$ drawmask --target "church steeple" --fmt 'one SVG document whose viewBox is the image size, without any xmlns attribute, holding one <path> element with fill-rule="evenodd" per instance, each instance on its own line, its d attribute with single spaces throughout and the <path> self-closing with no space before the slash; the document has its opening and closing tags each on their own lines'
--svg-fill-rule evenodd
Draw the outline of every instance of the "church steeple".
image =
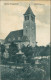
<svg viewBox="0 0 51 80">
<path fill-rule="evenodd" d="M 30 5 L 29 6 L 24 15 L 23 30 L 23 35 L 28 37 L 29 41 L 30 41 L 30 45 L 34 45 L 35 47 L 36 43 L 36 30 L 35 17 L 34 13 L 33 13 L 31 8 Z"/>
<path fill-rule="evenodd" d="M 23 14 L 26 15 L 30 14 L 34 16 L 35 16 L 30 6 L 29 4 L 29 6 L 25 13 Z"/>
<path fill-rule="evenodd" d="M 30 4 L 24 15 L 24 19 L 25 21 L 30 20 L 35 22 L 35 16 L 30 6 Z"/>
</svg>

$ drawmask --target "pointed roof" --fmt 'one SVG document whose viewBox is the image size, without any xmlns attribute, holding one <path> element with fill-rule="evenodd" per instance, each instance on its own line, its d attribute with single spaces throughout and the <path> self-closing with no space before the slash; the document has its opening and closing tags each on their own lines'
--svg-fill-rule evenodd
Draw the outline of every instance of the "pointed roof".
<svg viewBox="0 0 51 80">
<path fill-rule="evenodd" d="M 10 32 L 6 38 L 5 39 L 5 43 L 9 43 L 13 41 L 14 42 L 29 42 L 29 40 L 27 36 L 23 36 L 23 28 L 22 30 L 18 30 Z"/>
<path fill-rule="evenodd" d="M 34 16 L 35 16 L 30 6 L 30 4 L 27 10 L 24 15 L 31 14 Z"/>
</svg>

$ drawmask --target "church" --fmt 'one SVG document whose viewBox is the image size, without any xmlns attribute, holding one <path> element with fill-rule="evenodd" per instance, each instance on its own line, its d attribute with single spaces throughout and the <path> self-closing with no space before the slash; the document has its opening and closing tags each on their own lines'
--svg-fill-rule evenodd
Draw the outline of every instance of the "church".
<svg viewBox="0 0 51 80">
<path fill-rule="evenodd" d="M 10 32 L 6 38 L 5 39 L 5 45 L 9 45 L 11 42 L 15 42 L 18 46 L 19 48 L 23 45 L 27 46 L 28 45 L 35 47 L 36 45 L 36 29 L 35 16 L 30 6 L 29 6 L 27 10 L 26 11 L 23 16 L 24 16 L 23 27 L 23 29 Z"/>
</svg>

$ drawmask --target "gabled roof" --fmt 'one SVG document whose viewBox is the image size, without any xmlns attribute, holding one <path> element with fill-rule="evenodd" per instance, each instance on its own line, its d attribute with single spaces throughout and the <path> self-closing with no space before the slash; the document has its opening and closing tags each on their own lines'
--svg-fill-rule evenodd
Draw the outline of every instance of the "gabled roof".
<svg viewBox="0 0 51 80">
<path fill-rule="evenodd" d="M 13 31 L 9 33 L 7 37 L 5 39 L 5 43 L 9 43 L 13 41 L 14 42 L 24 42 L 28 41 L 28 40 L 27 36 L 23 36 L 23 30 L 16 30 L 18 31 Z"/>
<path fill-rule="evenodd" d="M 27 10 L 24 15 L 31 14 L 34 16 L 35 16 L 30 6 L 29 6 Z"/>
</svg>

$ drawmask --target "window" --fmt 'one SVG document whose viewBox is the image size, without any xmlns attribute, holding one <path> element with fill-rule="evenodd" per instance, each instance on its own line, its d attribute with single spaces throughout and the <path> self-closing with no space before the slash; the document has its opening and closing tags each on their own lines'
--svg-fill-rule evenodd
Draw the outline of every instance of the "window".
<svg viewBox="0 0 51 80">
<path fill-rule="evenodd" d="M 18 40 L 20 40 L 20 37 L 18 37 Z"/>
<path fill-rule="evenodd" d="M 25 16 L 25 20 L 29 20 L 29 16 Z"/>
<path fill-rule="evenodd" d="M 34 19 L 34 17 L 32 15 L 31 18 L 32 22 Z"/>
</svg>

